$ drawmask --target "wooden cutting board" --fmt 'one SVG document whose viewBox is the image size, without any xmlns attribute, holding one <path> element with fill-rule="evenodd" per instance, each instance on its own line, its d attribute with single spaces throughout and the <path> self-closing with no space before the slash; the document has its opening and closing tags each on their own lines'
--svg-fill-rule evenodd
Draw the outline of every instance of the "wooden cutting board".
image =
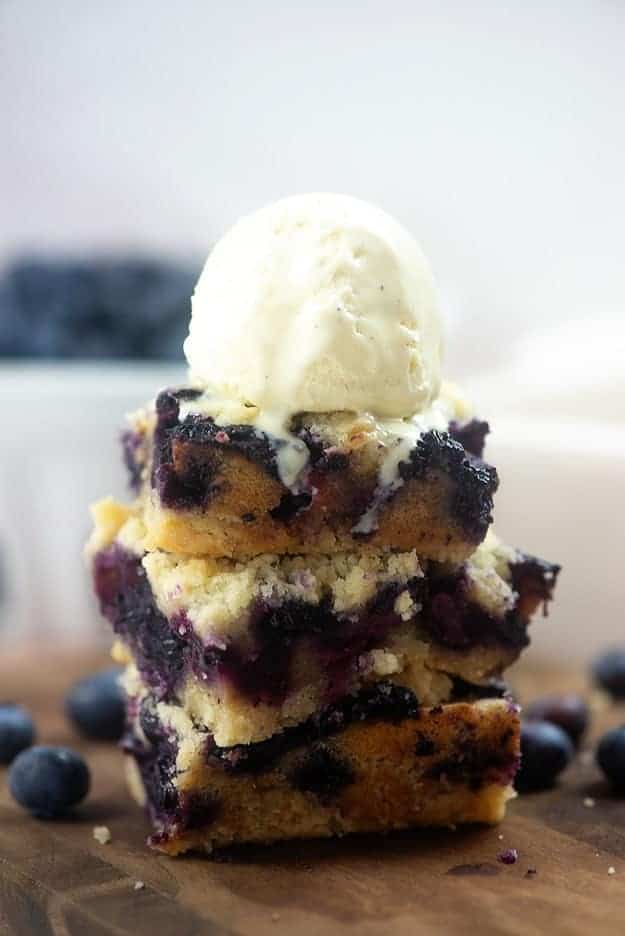
<svg viewBox="0 0 625 936">
<path fill-rule="evenodd" d="M 625 801 L 611 796 L 588 757 L 580 757 L 556 790 L 516 799 L 501 826 L 306 843 L 249 849 L 217 861 L 199 857 L 169 859 L 146 849 L 147 824 L 140 810 L 128 799 L 122 778 L 121 756 L 113 746 L 80 743 L 62 718 L 62 695 L 72 680 L 105 662 L 91 654 L 53 654 L 40 648 L 18 659 L 4 657 L 0 667 L 2 697 L 26 703 L 36 715 L 41 742 L 73 744 L 85 753 L 93 772 L 93 788 L 90 797 L 70 821 L 42 822 L 29 817 L 10 801 L 4 777 L 0 799 L 0 932 L 25 936 L 44 934 L 132 934 L 136 936 L 190 936 L 194 934 L 231 934 L 315 936 L 341 934 L 477 934 L 537 934 L 625 934 Z M 530 698 L 548 689 L 583 686 L 583 674 L 522 671 L 514 678 L 521 697 Z M 623 709 L 608 708 L 595 716 L 595 732 L 625 719 Z M 107 825 L 113 841 L 102 846 L 93 839 L 93 826 Z M 505 848 L 518 849 L 518 863 L 507 867 L 497 859 Z M 586 797 L 594 798 L 594 808 L 583 804 Z"/>
</svg>

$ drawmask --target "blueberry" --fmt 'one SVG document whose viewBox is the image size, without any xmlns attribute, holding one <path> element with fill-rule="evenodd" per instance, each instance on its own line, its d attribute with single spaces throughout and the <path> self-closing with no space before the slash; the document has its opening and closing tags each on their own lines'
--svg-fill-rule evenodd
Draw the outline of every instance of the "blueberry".
<svg viewBox="0 0 625 936">
<path fill-rule="evenodd" d="M 90 786 L 90 775 L 88 767 L 80 755 L 68 748 L 48 746 L 36 746 L 21 752 L 14 761 L 9 771 L 9 790 L 19 804 L 39 818 L 53 818 L 63 815 L 86 796 Z"/>
<path fill-rule="evenodd" d="M 621 791 L 625 791 L 625 726 L 620 726 L 605 733 L 600 740 L 597 750 L 596 757 L 598 765 L 615 788 Z"/>
<path fill-rule="evenodd" d="M 592 668 L 594 681 L 616 699 L 625 699 L 625 647 L 617 647 L 606 652 L 595 661 Z"/>
<path fill-rule="evenodd" d="M 20 706 L 12 703 L 0 704 L 0 764 L 8 764 L 24 749 L 30 747 L 33 743 L 35 735 L 35 729 L 33 721 L 27 711 Z"/>
<path fill-rule="evenodd" d="M 567 734 L 558 726 L 546 721 L 522 722 L 521 733 L 521 766 L 515 780 L 515 786 L 521 792 L 551 788 L 556 778 L 572 759 L 574 751 L 573 746 Z"/>
<path fill-rule="evenodd" d="M 556 725 L 565 731 L 576 747 L 579 743 L 588 726 L 589 720 L 589 712 L 587 704 L 580 696 L 572 693 L 567 694 L 546 696 L 534 701 L 524 709 L 524 717 L 526 721 L 546 721 Z"/>
<path fill-rule="evenodd" d="M 96 740 L 117 741 L 123 733 L 125 720 L 125 710 L 124 695 L 118 681 L 121 670 L 115 667 L 88 677 L 76 683 L 68 693 L 65 702 L 66 715 L 83 735 Z"/>
</svg>

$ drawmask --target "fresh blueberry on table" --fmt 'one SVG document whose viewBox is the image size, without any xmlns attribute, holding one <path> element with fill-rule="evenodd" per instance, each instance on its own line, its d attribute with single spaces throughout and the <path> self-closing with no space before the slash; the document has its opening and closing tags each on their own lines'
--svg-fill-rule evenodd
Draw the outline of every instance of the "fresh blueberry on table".
<svg viewBox="0 0 625 936">
<path fill-rule="evenodd" d="M 556 725 L 566 732 L 573 744 L 577 747 L 588 726 L 589 720 L 589 712 L 587 704 L 579 695 L 572 693 L 545 696 L 536 700 L 524 708 L 524 717 L 527 722 L 546 721 Z"/>
<path fill-rule="evenodd" d="M 574 750 L 570 738 L 560 727 L 548 721 L 536 721 L 534 722 L 523 722 L 521 728 L 521 765 L 515 780 L 515 788 L 521 792 L 535 791 L 551 787 L 557 777 L 573 758 Z"/>
<path fill-rule="evenodd" d="M 23 750 L 31 746 L 35 737 L 35 728 L 32 718 L 24 708 L 12 703 L 0 703 L 0 764 L 9 764 Z"/>
<path fill-rule="evenodd" d="M 47 819 L 62 816 L 74 806 L 84 799 L 90 788 L 90 775 L 88 767 L 80 755 L 68 748 L 48 746 L 35 746 L 19 753 L 9 771 L 9 790 L 18 803 L 37 817 Z"/>
<path fill-rule="evenodd" d="M 615 699 L 625 699 L 625 647 L 618 647 L 607 651 L 594 662 L 592 669 L 595 683 L 609 693 Z"/>
<path fill-rule="evenodd" d="M 76 683 L 68 693 L 65 702 L 65 709 L 67 716 L 81 734 L 91 739 L 107 741 L 117 741 L 121 736 L 124 729 L 125 715 L 124 696 L 118 680 L 121 672 L 120 668 L 114 667 L 85 678 Z"/>
<path fill-rule="evenodd" d="M 620 726 L 605 733 L 600 740 L 597 750 L 596 758 L 599 766 L 607 778 L 617 790 L 625 791 L 625 726 Z"/>
</svg>

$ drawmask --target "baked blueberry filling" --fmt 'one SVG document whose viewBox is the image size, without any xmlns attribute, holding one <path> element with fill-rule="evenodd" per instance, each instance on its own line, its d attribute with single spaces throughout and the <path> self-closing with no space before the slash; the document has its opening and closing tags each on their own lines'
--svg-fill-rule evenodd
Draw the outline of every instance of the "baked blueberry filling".
<svg viewBox="0 0 625 936">
<path fill-rule="evenodd" d="M 488 422 L 472 419 L 466 423 L 461 424 L 453 420 L 449 426 L 449 433 L 453 439 L 461 444 L 467 453 L 481 459 L 484 451 L 486 436 L 490 433 L 490 428 Z"/>
<path fill-rule="evenodd" d="M 252 611 L 249 629 L 251 640 L 234 641 L 224 648 L 204 645 L 182 612 L 170 621 L 158 610 L 144 569 L 139 558 L 114 544 L 97 554 L 94 563 L 94 582 L 101 609 L 115 631 L 130 647 L 142 676 L 160 699 L 172 698 L 184 675 L 189 671 L 210 684 L 225 681 L 254 703 L 280 704 L 291 690 L 291 665 L 295 649 L 304 642 L 317 657 L 327 677 L 329 700 L 343 694 L 360 656 L 380 644 L 400 619 L 394 610 L 395 599 L 404 586 L 388 585 L 357 615 L 336 615 L 326 599 L 317 606 L 294 600 L 275 607 L 259 600 Z M 420 579 L 411 584 L 415 591 L 420 588 Z"/>
<path fill-rule="evenodd" d="M 144 462 L 143 454 L 144 442 L 144 437 L 141 433 L 131 430 L 127 430 L 121 434 L 122 453 L 124 464 L 128 472 L 129 485 L 134 494 L 138 494 L 141 487 Z"/>
<path fill-rule="evenodd" d="M 418 717 L 419 707 L 416 697 L 411 690 L 389 682 L 380 682 L 324 707 L 302 724 L 289 728 L 263 741 L 226 747 L 217 747 L 210 735 L 207 740 L 206 755 L 210 763 L 218 763 L 230 773 L 261 773 L 272 769 L 278 759 L 290 751 L 303 746 L 309 747 L 322 740 L 339 733 L 353 723 L 368 721 L 381 721 L 396 722 L 406 718 Z"/>
<path fill-rule="evenodd" d="M 164 506 L 176 509 L 181 509 L 206 506 L 218 485 L 218 446 L 226 444 L 264 466 L 269 474 L 277 478 L 276 450 L 269 440 L 250 426 L 228 426 L 227 430 L 217 425 L 212 418 L 191 415 L 179 422 L 180 401 L 198 398 L 200 391 L 187 389 L 174 391 L 163 390 L 157 398 L 155 407 L 157 420 L 154 435 L 154 449 L 152 471 L 152 484 Z"/>
<path fill-rule="evenodd" d="M 153 824 L 165 830 L 174 827 L 179 832 L 203 827 L 215 820 L 219 812 L 218 798 L 212 793 L 207 791 L 197 792 L 179 791 L 175 785 L 177 752 L 178 748 L 174 735 L 166 730 L 157 718 L 153 703 L 146 699 L 140 706 L 139 720 L 145 741 L 129 728 L 122 744 L 123 750 L 134 757 L 140 772 L 146 795 L 148 810 Z M 165 831 L 150 838 L 153 845 L 159 840 L 168 837 Z"/>
<path fill-rule="evenodd" d="M 459 736 L 452 754 L 435 762 L 428 770 L 428 776 L 438 782 L 464 783 L 474 792 L 488 784 L 509 785 L 516 775 L 519 765 L 519 756 L 510 752 L 510 742 L 513 736 L 513 729 L 505 726 L 498 735 L 487 740 L 475 738 L 475 726 L 467 722 L 460 726 Z"/>
<path fill-rule="evenodd" d="M 327 681 L 327 703 L 346 694 L 363 654 L 383 645 L 388 635 L 402 623 L 394 608 L 396 597 L 406 586 L 422 609 L 414 621 L 420 632 L 426 631 L 432 641 L 457 651 L 469 651 L 479 646 L 499 646 L 517 651 L 528 643 L 527 630 L 528 618 L 520 610 L 526 598 L 525 586 L 531 598 L 540 589 L 540 600 L 548 601 L 555 582 L 556 568 L 525 559 L 520 561 L 524 571 L 515 576 L 519 594 L 518 607 L 497 619 L 469 599 L 465 572 L 441 575 L 433 563 L 427 578 L 411 580 L 407 586 L 388 584 L 357 614 L 335 614 L 326 598 L 316 605 L 294 600 L 275 607 L 260 599 L 253 607 L 247 637 L 220 647 L 204 645 L 183 611 L 169 621 L 158 609 L 141 559 L 114 543 L 97 554 L 94 561 L 94 582 L 101 609 L 117 634 L 129 645 L 142 676 L 159 699 L 172 699 L 189 671 L 209 685 L 228 683 L 252 703 L 281 704 L 291 691 L 293 655 L 300 646 L 315 656 Z"/>
<path fill-rule="evenodd" d="M 272 439 L 249 425 L 218 426 L 210 416 L 190 415 L 180 421 L 180 401 L 198 397 L 199 391 L 191 389 L 165 390 L 157 397 L 151 482 L 163 506 L 173 509 L 205 508 L 222 483 L 220 472 L 220 448 L 227 446 L 260 465 L 272 477 L 278 479 L 277 452 L 281 441 Z M 399 465 L 399 476 L 403 481 L 413 478 L 423 479 L 436 472 L 446 474 L 453 484 L 449 511 L 472 540 L 479 543 L 491 521 L 492 499 L 498 483 L 496 470 L 480 460 L 488 424 L 473 419 L 466 424 L 451 423 L 448 433 L 431 430 L 420 438 L 407 461 Z M 337 471 L 349 471 L 350 454 L 326 443 L 303 425 L 301 417 L 293 422 L 292 431 L 307 446 L 309 457 L 307 476 L 296 491 L 285 491 L 279 503 L 270 512 L 273 519 L 286 523 L 310 506 L 316 498 L 322 497 L 326 479 Z M 394 496 L 397 485 L 377 487 L 361 483 L 344 507 L 356 535 L 365 537 L 375 530 L 375 522 L 358 527 L 366 513 L 373 517 L 374 512 Z M 133 484 L 136 477 L 136 470 L 125 446 L 124 452 Z"/>
<path fill-rule="evenodd" d="M 415 478 L 422 479 L 435 472 L 443 472 L 455 484 L 450 506 L 451 514 L 477 543 L 482 540 L 492 521 L 493 497 L 499 484 L 496 469 L 473 455 L 466 452 L 462 445 L 449 434 L 431 430 L 420 437 L 410 454 L 409 460 L 399 464 L 399 475 L 404 481 Z"/>
<path fill-rule="evenodd" d="M 354 772 L 348 761 L 333 750 L 330 746 L 323 743 L 319 743 L 312 746 L 302 757 L 291 772 L 289 779 L 295 789 L 315 794 L 321 801 L 326 802 L 331 800 L 335 796 L 346 786 L 353 782 L 355 778 Z"/>
<path fill-rule="evenodd" d="M 185 642 L 175 631 L 166 618 L 157 608 L 150 585 L 140 559 L 117 544 L 113 544 L 96 555 L 93 570 L 95 591 L 100 603 L 101 610 L 115 632 L 131 646 L 140 671 L 144 674 L 154 692 L 161 698 L 169 697 L 179 683 L 185 662 L 184 656 Z"/>
<path fill-rule="evenodd" d="M 435 642 L 455 650 L 469 650 L 476 647 L 497 644 L 519 650 L 528 645 L 529 639 L 527 633 L 528 619 L 520 616 L 515 608 L 500 618 L 494 617 L 476 603 L 469 600 L 468 593 L 469 583 L 465 573 L 461 570 L 441 578 L 431 577 L 423 603 L 423 609 L 420 621 Z"/>
</svg>

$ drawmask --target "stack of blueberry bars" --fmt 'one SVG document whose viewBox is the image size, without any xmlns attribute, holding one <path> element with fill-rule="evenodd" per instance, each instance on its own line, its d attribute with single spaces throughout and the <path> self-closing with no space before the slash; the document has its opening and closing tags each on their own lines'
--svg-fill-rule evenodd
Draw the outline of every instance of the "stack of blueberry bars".
<svg viewBox="0 0 625 936">
<path fill-rule="evenodd" d="M 388 215 L 351 197 L 320 194 L 285 199 L 239 221 L 213 249 L 194 292 L 187 353 L 189 384 L 160 392 L 153 404 L 131 416 L 122 449 L 136 499 L 127 507 L 107 498 L 93 507 L 95 528 L 87 549 L 99 606 L 115 632 L 114 658 L 123 663 L 127 710 L 126 751 L 130 791 L 147 809 L 154 829 L 149 843 L 170 855 L 243 843 L 476 822 L 494 823 L 502 819 L 519 761 L 519 710 L 506 693 L 501 676 L 527 644 L 530 618 L 551 599 L 559 568 L 505 545 L 489 530 L 498 474 L 482 457 L 487 424 L 475 419 L 455 388 L 439 381 L 441 344 L 436 292 L 428 264 L 413 238 Z"/>
</svg>

